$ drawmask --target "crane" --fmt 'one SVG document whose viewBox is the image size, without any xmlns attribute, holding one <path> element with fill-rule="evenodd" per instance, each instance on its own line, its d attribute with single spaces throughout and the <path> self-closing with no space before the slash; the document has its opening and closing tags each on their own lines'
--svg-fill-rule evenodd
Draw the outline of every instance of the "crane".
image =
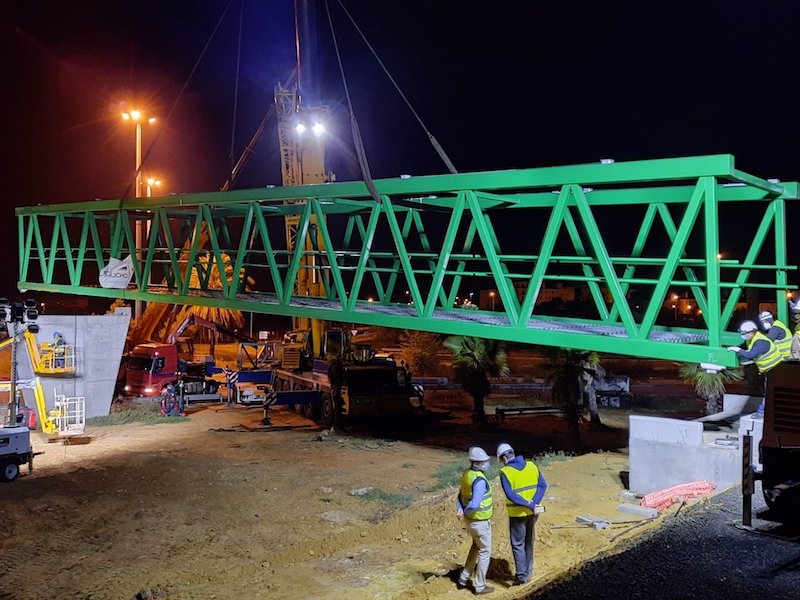
<svg viewBox="0 0 800 600">
<path fill-rule="evenodd" d="M 295 0 L 297 71 L 296 84 L 289 86 L 277 85 L 274 92 L 275 106 L 280 152 L 282 182 L 284 186 L 293 186 L 331 182 L 335 179 L 334 174 L 325 170 L 325 137 L 324 121 L 328 111 L 327 107 L 319 103 L 315 74 L 317 49 L 315 9 L 314 0 Z M 300 215 L 286 215 L 285 220 L 287 250 L 291 252 L 301 243 L 304 253 L 298 273 L 295 292 L 302 296 L 325 297 L 325 285 L 315 258 L 318 254 L 324 252 L 323 242 L 318 232 L 316 217 L 312 218 L 308 233 L 298 240 Z M 293 330 L 311 331 L 311 344 L 313 356 L 320 356 L 325 328 L 325 321 L 296 316 L 293 320 Z"/>
</svg>

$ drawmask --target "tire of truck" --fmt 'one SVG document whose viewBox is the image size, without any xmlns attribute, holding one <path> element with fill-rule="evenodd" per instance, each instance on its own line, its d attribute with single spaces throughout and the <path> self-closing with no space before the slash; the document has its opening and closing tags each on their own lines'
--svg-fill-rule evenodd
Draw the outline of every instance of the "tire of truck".
<svg viewBox="0 0 800 600">
<path fill-rule="evenodd" d="M 295 413 L 300 414 L 304 414 L 304 404 L 293 404 L 292 407 Z M 296 389 L 292 384 L 291 389 Z"/>
<path fill-rule="evenodd" d="M 214 380 L 208 380 L 207 379 L 206 384 L 207 393 L 212 394 L 214 394 L 218 393 L 220 383 Z"/>
<path fill-rule="evenodd" d="M 320 423 L 324 428 L 329 429 L 338 424 L 340 417 L 339 403 L 335 400 L 331 394 L 327 393 L 323 393 L 321 397 L 320 406 L 320 412 L 319 419 Z"/>
<path fill-rule="evenodd" d="M 794 490 L 788 492 L 784 492 L 778 488 L 774 487 L 769 481 L 762 481 L 762 486 L 763 496 L 772 518 L 784 523 L 796 524 L 800 522 L 800 495 Z"/>
<path fill-rule="evenodd" d="M 316 419 L 319 412 L 319 406 L 314 404 L 307 403 L 302 405 L 302 411 L 304 416 L 309 419 L 314 420 Z"/>
<path fill-rule="evenodd" d="M 19 464 L 16 459 L 12 458 L 7 458 L 2 464 L 2 472 L 0 472 L 0 480 L 5 482 L 9 482 L 13 481 L 18 477 L 19 473 Z"/>
</svg>

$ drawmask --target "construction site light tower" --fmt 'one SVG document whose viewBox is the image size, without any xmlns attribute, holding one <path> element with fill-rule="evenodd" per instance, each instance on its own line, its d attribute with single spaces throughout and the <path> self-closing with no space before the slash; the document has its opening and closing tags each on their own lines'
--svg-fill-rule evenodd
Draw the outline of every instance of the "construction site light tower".
<svg viewBox="0 0 800 600">
<path fill-rule="evenodd" d="M 17 346 L 21 334 L 26 330 L 37 334 L 40 328 L 36 322 L 38 315 L 36 300 L 28 299 L 23 302 L 10 302 L 4 298 L 0 298 L 0 317 L 3 321 L 1 325 L 7 329 L 9 335 L 12 339 L 9 394 L 9 424 L 13 426 L 16 422 L 18 407 L 16 383 L 17 379 Z"/>
</svg>

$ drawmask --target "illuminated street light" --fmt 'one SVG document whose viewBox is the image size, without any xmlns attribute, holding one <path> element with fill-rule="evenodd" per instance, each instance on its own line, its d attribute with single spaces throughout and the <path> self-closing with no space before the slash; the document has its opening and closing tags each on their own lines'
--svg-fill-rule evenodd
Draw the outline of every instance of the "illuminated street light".
<svg viewBox="0 0 800 600">
<path fill-rule="evenodd" d="M 320 122 L 315 122 L 313 126 L 312 125 L 312 130 L 314 134 L 319 136 L 323 134 L 327 131 L 326 130 L 325 126 Z"/>
<path fill-rule="evenodd" d="M 142 150 L 142 123 L 145 117 L 142 111 L 137 109 L 132 109 L 121 114 L 124 121 L 131 121 L 135 123 L 135 141 L 136 145 L 135 158 L 135 197 L 139 199 L 142 195 L 142 178 L 141 174 Z M 142 232 L 142 222 L 138 218 L 135 223 L 135 243 L 137 251 L 137 260 L 141 262 Z M 134 304 L 134 318 L 140 319 L 142 312 L 142 304 L 141 300 L 136 300 Z M 146 122 L 153 125 L 156 121 L 156 117 L 149 117 Z"/>
<path fill-rule="evenodd" d="M 146 197 L 148 198 L 152 197 L 152 187 L 158 187 L 162 184 L 160 180 L 153 177 L 149 177 L 146 181 Z"/>
<path fill-rule="evenodd" d="M 494 311 L 495 309 L 495 292 L 493 291 L 492 290 L 489 294 L 489 295 L 491 299 L 491 311 Z"/>
<path fill-rule="evenodd" d="M 303 134 L 306 130 L 306 126 L 302 123 L 297 123 L 295 127 L 296 132 L 299 134 Z"/>
</svg>

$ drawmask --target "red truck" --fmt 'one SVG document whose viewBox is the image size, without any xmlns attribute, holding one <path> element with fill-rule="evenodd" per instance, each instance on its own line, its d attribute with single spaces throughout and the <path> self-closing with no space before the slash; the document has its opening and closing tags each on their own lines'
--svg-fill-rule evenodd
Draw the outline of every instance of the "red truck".
<svg viewBox="0 0 800 600">
<path fill-rule="evenodd" d="M 141 397 L 151 397 L 159 395 L 167 384 L 180 379 L 184 382 L 184 393 L 193 396 L 214 395 L 218 393 L 219 383 L 207 377 L 215 363 L 213 357 L 209 356 L 200 361 L 194 360 L 192 340 L 179 337 L 189 326 L 196 325 L 232 337 L 241 341 L 250 341 L 248 337 L 190 313 L 170 335 L 166 342 L 151 342 L 137 345 L 129 355 L 124 390 L 126 396 Z"/>
<path fill-rule="evenodd" d="M 124 390 L 127 396 L 142 397 L 152 397 L 160 394 L 163 387 L 179 378 L 183 378 L 185 382 L 191 383 L 193 388 L 198 388 L 198 393 L 217 394 L 218 382 L 206 378 L 209 366 L 213 366 L 213 360 L 199 362 L 188 360 L 184 353 L 178 351 L 183 344 L 153 343 L 136 345 L 129 357 Z"/>
</svg>

